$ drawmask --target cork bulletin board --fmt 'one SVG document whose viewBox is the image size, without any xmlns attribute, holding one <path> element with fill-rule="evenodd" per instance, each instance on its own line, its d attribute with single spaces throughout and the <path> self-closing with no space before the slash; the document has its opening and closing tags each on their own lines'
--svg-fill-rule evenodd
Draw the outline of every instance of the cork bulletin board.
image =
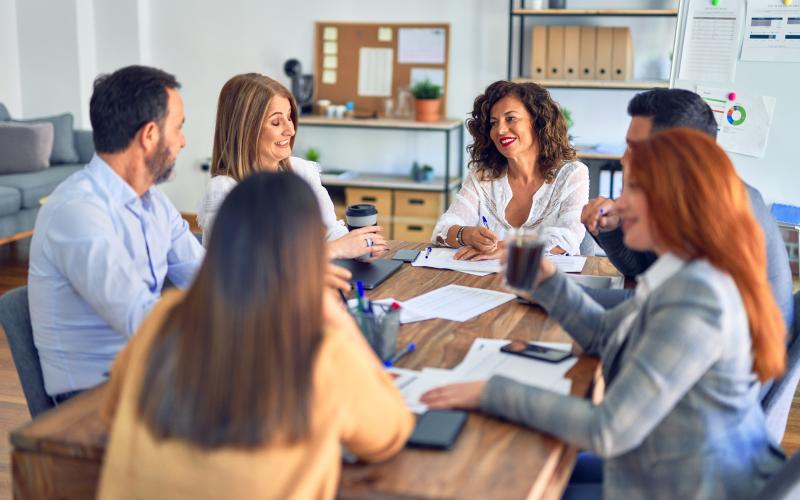
<svg viewBox="0 0 800 500">
<path fill-rule="evenodd" d="M 314 72 L 316 99 L 328 99 L 334 104 L 343 104 L 348 101 L 354 101 L 356 113 L 377 113 L 383 116 L 387 99 L 396 99 L 400 88 L 409 87 L 417 81 L 427 79 L 442 86 L 442 114 L 446 116 L 445 104 L 447 95 L 449 43 L 449 23 L 373 23 L 317 22 L 315 26 L 315 49 Z"/>
</svg>

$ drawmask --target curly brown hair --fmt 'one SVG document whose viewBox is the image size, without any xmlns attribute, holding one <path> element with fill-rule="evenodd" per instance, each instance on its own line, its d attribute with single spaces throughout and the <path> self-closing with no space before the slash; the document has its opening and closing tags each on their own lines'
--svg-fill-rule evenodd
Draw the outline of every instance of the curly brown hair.
<svg viewBox="0 0 800 500">
<path fill-rule="evenodd" d="M 558 106 L 545 88 L 533 82 L 523 83 L 501 80 L 493 83 L 487 87 L 486 91 L 475 99 L 471 116 L 466 122 L 467 128 L 473 138 L 473 143 L 466 148 L 471 158 L 469 163 L 483 179 L 497 179 L 506 173 L 508 167 L 507 160 L 497 149 L 490 136 L 490 112 L 495 103 L 507 96 L 514 96 L 522 102 L 532 119 L 534 133 L 537 139 L 539 150 L 537 165 L 546 183 L 553 183 L 558 171 L 565 162 L 576 160 L 576 151 L 569 143 L 566 122 Z"/>
</svg>

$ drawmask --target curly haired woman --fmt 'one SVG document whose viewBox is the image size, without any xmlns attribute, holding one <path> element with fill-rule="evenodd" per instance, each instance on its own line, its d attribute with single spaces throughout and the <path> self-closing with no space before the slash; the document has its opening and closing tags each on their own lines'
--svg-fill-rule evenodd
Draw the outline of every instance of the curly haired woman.
<svg viewBox="0 0 800 500">
<path fill-rule="evenodd" d="M 581 208 L 589 201 L 589 178 L 587 166 L 575 160 L 577 154 L 568 142 L 567 127 L 559 108 L 546 89 L 536 84 L 498 81 L 489 86 L 484 93 L 475 99 L 472 113 L 466 124 L 474 142 L 468 148 L 471 169 L 453 203 L 438 221 L 433 233 L 433 242 L 461 248 L 455 255 L 460 259 L 496 258 L 500 252 L 501 241 L 509 229 L 522 227 L 538 229 L 548 252 L 578 254 L 585 230 L 580 221 Z"/>
</svg>

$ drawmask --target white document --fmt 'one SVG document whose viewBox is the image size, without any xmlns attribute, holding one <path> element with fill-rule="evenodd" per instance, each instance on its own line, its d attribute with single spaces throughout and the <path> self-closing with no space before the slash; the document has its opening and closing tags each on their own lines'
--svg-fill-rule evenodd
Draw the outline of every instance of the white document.
<svg viewBox="0 0 800 500">
<path fill-rule="evenodd" d="M 338 52 L 338 41 L 325 41 L 323 44 L 323 55 L 336 55 Z"/>
<path fill-rule="evenodd" d="M 422 250 L 419 255 L 411 265 L 415 267 L 428 267 L 440 269 L 446 269 L 458 271 L 480 276 L 484 276 L 490 274 L 500 272 L 501 268 L 499 259 L 494 259 L 479 261 L 467 261 L 454 259 L 454 255 L 459 250 L 448 248 L 432 248 L 430 254 L 426 250 Z"/>
<path fill-rule="evenodd" d="M 735 73 L 744 7 L 744 0 L 725 0 L 715 7 L 710 0 L 689 0 L 689 12 L 684 39 L 679 79 L 723 83 L 733 82 Z"/>
<path fill-rule="evenodd" d="M 741 59 L 750 61 L 793 62 L 800 62 L 800 4 L 785 5 L 782 0 L 748 0 L 744 37 L 741 55 Z"/>
<path fill-rule="evenodd" d="M 720 146 L 727 151 L 760 158 L 764 156 L 775 107 L 776 98 L 768 96 L 756 96 L 743 94 L 732 89 L 715 88 L 702 86 L 697 86 L 697 93 L 709 104 L 717 121 L 719 131 L 717 141 Z M 735 100 L 730 99 L 735 94 Z"/>
<path fill-rule="evenodd" d="M 579 273 L 582 271 L 587 259 L 585 256 L 569 256 L 548 254 L 547 258 L 557 266 L 558 270 L 564 273 Z"/>
<path fill-rule="evenodd" d="M 571 388 L 562 382 L 566 373 L 577 363 L 577 357 L 572 357 L 558 363 L 550 363 L 500 351 L 501 347 L 510 341 L 506 339 L 476 339 L 467 356 L 463 362 L 453 369 L 459 381 L 467 381 L 486 380 L 496 375 L 504 376 L 525 384 L 543 388 L 556 392 L 563 391 L 564 387 Z M 571 350 L 571 344 L 555 344 L 567 351 Z M 551 343 L 535 343 L 544 347 L 558 348 Z M 570 392 L 560 392 L 565 395 Z"/>
<path fill-rule="evenodd" d="M 429 68 L 411 68 L 410 73 L 410 83 L 411 87 L 420 82 L 427 80 L 434 84 L 444 88 L 444 78 L 445 74 L 443 69 Z"/>
<path fill-rule="evenodd" d="M 458 382 L 457 375 L 454 371 L 445 369 L 425 368 L 420 372 L 415 372 L 418 374 L 410 379 L 405 379 L 403 387 L 398 387 L 410 411 L 420 414 L 428 410 L 427 406 L 420 401 L 420 397 L 430 390 L 439 387 L 452 383 Z"/>
<path fill-rule="evenodd" d="M 455 321 L 466 321 L 507 302 L 515 298 L 515 294 L 451 284 L 426 293 L 404 302 L 404 305 L 415 311 L 419 311 L 423 314 L 438 318 Z"/>
<path fill-rule="evenodd" d="M 409 64 L 444 64 L 445 60 L 445 30 L 441 28 L 402 28 L 398 30 L 398 63 Z"/>
<path fill-rule="evenodd" d="M 336 84 L 337 80 L 337 70 L 323 70 L 322 75 L 322 83 L 331 85 Z"/>
<path fill-rule="evenodd" d="M 391 27 L 378 27 L 378 41 L 385 42 L 391 42 L 393 38 L 393 33 Z"/>
<path fill-rule="evenodd" d="M 393 48 L 378 48 L 362 47 L 359 51 L 358 95 L 362 97 L 392 97 Z"/>
<path fill-rule="evenodd" d="M 337 27 L 326 26 L 323 30 L 323 40 L 330 41 L 336 41 L 338 37 L 338 31 Z"/>
</svg>

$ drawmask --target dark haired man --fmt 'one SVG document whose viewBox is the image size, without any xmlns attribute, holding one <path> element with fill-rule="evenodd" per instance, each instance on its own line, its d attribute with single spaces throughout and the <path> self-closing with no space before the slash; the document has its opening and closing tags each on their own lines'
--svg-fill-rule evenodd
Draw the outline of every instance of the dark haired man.
<svg viewBox="0 0 800 500">
<path fill-rule="evenodd" d="M 184 108 L 175 77 L 158 69 L 141 66 L 130 66 L 95 79 L 90 111 L 96 154 L 85 168 L 66 179 L 49 197 L 37 216 L 30 252 L 29 299 L 34 338 L 39 354 L 47 393 L 58 403 L 83 390 L 102 382 L 113 360 L 132 335 L 159 297 L 166 278 L 181 288 L 190 283 L 204 255 L 203 249 L 171 202 L 155 185 L 169 177 L 179 152 L 186 145 L 183 132 Z"/>
<path fill-rule="evenodd" d="M 631 120 L 626 137 L 627 144 L 645 140 L 657 132 L 674 127 L 687 127 L 701 131 L 716 139 L 717 135 L 717 123 L 710 108 L 698 94 L 685 89 L 654 89 L 636 95 L 629 103 L 628 110 Z M 581 220 L 615 266 L 628 277 L 635 277 L 645 271 L 657 259 L 654 253 L 633 251 L 625 246 L 614 201 L 601 197 L 589 201 L 582 211 Z M 768 269 L 768 280 L 788 327 L 793 323 L 793 308 L 792 281 L 787 252 L 776 223 L 758 190 L 745 183 L 753 213 L 762 229 L 765 238 Z M 608 307 L 629 296 L 630 292 L 610 293 L 591 291 L 594 298 Z"/>
</svg>

